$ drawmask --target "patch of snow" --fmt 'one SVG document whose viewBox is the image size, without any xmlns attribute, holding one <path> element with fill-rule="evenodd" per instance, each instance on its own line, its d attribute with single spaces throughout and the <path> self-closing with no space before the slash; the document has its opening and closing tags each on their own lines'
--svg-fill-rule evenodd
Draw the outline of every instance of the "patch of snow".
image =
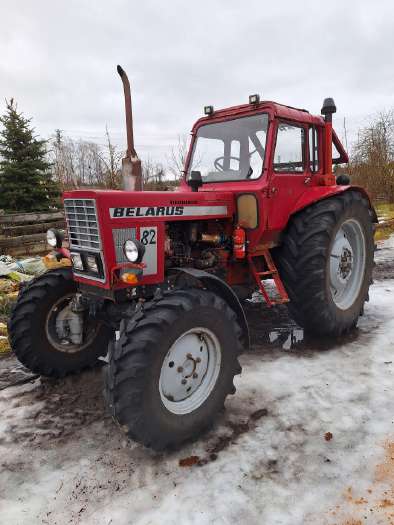
<svg viewBox="0 0 394 525">
<path fill-rule="evenodd" d="M 375 253 L 375 262 L 378 263 L 386 261 L 394 262 L 394 235 L 392 235 L 386 240 L 378 242 L 377 249 Z"/>
</svg>

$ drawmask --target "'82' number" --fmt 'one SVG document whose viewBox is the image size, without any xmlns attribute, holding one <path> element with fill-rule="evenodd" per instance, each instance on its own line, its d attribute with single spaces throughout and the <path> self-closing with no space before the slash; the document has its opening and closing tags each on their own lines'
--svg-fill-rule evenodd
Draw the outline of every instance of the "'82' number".
<svg viewBox="0 0 394 525">
<path fill-rule="evenodd" d="M 147 245 L 155 245 L 156 243 L 156 231 L 153 229 L 144 229 L 142 233 L 141 240 L 142 244 L 146 246 Z"/>
</svg>

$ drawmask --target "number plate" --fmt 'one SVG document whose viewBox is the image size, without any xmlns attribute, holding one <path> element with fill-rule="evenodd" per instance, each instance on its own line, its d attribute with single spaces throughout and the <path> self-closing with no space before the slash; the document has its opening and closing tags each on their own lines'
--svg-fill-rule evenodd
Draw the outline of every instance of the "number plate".
<svg viewBox="0 0 394 525">
<path fill-rule="evenodd" d="M 143 258 L 143 262 L 147 265 L 143 272 L 143 276 L 153 275 L 157 273 L 157 227 L 153 226 L 148 227 L 140 227 L 140 239 L 141 243 L 145 246 L 145 254 Z"/>
</svg>

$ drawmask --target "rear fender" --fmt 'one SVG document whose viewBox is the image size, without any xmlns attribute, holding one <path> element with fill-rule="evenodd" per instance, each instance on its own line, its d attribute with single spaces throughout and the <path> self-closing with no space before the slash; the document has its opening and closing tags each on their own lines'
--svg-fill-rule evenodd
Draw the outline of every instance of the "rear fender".
<svg viewBox="0 0 394 525">
<path fill-rule="evenodd" d="M 248 325 L 244 310 L 237 296 L 228 284 L 219 278 L 204 271 L 192 268 L 174 268 L 173 270 L 177 275 L 177 280 L 183 276 L 191 277 L 201 283 L 203 287 L 219 295 L 233 310 L 236 314 L 242 330 L 242 340 L 245 350 L 250 349 L 250 338 Z"/>
<path fill-rule="evenodd" d="M 310 187 L 300 198 L 297 202 L 293 212 L 290 218 L 296 213 L 310 205 L 321 200 L 337 195 L 341 194 L 347 191 L 357 191 L 367 198 L 372 212 L 372 219 L 374 223 L 378 223 L 377 215 L 370 198 L 365 189 L 359 186 L 342 186 L 339 185 L 335 186 L 328 186 L 324 187 L 320 186 Z"/>
</svg>

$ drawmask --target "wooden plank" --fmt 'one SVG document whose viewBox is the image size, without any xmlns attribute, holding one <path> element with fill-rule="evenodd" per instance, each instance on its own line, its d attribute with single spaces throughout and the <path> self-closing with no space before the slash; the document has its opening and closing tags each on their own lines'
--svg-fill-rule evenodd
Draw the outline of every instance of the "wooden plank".
<svg viewBox="0 0 394 525">
<path fill-rule="evenodd" d="M 54 249 L 48 245 L 46 241 L 46 234 L 34 234 L 36 235 L 23 236 L 12 238 L 0 239 L 0 255 L 4 254 L 8 255 L 32 253 L 39 253 L 52 251 Z M 67 237 L 62 242 L 63 248 L 69 248 L 69 243 Z M 35 245 L 39 247 L 38 251 L 34 249 Z M 24 242 L 21 242 L 20 238 L 24 238 Z"/>
<path fill-rule="evenodd" d="M 64 219 L 64 211 L 55 211 L 57 212 L 39 213 L 11 214 L 0 215 L 0 224 L 17 224 L 34 223 L 48 221 L 52 221 Z"/>
<path fill-rule="evenodd" d="M 40 233 L 38 234 L 34 234 L 30 235 L 13 237 L 0 239 L 0 252 L 7 253 L 7 249 L 17 246 L 27 245 L 39 242 L 46 242 L 46 233 Z"/>
<path fill-rule="evenodd" d="M 44 255 L 48 254 L 51 250 L 49 250 L 46 243 L 37 243 L 35 244 L 29 244 L 21 246 L 15 247 L 10 248 L 7 254 L 12 256 L 22 258 L 26 256 L 39 255 Z"/>
<path fill-rule="evenodd" d="M 30 234 L 34 233 L 45 232 L 50 228 L 61 229 L 65 229 L 65 221 L 58 221 L 54 222 L 47 222 L 35 224 L 29 224 L 14 226 L 0 226 L 0 234 L 8 237 L 17 236 L 22 233 L 25 234 Z"/>
</svg>

